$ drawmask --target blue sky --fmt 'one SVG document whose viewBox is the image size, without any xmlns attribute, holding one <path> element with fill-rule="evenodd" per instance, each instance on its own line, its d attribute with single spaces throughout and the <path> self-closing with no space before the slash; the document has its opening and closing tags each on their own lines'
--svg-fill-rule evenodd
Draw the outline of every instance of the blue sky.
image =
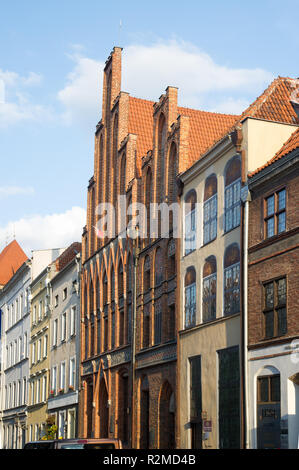
<svg viewBox="0 0 299 470">
<path fill-rule="evenodd" d="M 87 183 L 93 172 L 94 128 L 100 117 L 102 67 L 114 45 L 123 46 L 123 89 L 135 96 L 157 100 L 168 85 L 178 86 L 180 105 L 221 112 L 239 113 L 264 90 L 270 81 L 277 75 L 298 77 L 299 41 L 297 21 L 299 6 L 299 0 L 264 0 L 247 2 L 186 0 L 182 2 L 168 0 L 145 2 L 132 0 L 107 2 L 96 0 L 13 0 L 9 2 L 0 0 L 0 159 L 1 163 L 0 202 L 0 250 L 14 233 L 29 255 L 31 249 L 64 246 L 76 239 L 80 240 L 85 214 Z"/>
</svg>

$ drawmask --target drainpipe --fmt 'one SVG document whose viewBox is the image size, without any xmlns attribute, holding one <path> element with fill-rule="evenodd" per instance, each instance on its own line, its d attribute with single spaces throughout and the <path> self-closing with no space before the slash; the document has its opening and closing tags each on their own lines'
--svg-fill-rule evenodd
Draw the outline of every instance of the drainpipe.
<svg viewBox="0 0 299 470">
<path fill-rule="evenodd" d="M 244 298 L 244 377 L 245 399 L 245 448 L 248 449 L 249 447 L 249 401 L 248 378 L 248 241 L 249 219 L 249 209 L 250 193 L 248 192 L 246 200 L 244 206 L 244 268 L 243 276 L 244 286 L 243 292 Z"/>
<path fill-rule="evenodd" d="M 139 252 L 138 239 L 139 241 L 138 225 L 135 229 L 137 233 L 137 236 L 133 243 L 134 243 L 133 255 L 134 261 L 134 281 L 133 300 L 132 325 L 132 332 L 131 336 L 132 346 L 132 386 L 131 409 L 131 445 L 133 449 L 133 439 L 136 439 L 135 424 L 135 409 L 134 405 L 135 393 L 135 377 L 136 357 L 135 359 L 136 351 L 136 328 L 137 306 L 137 270 L 139 258 Z"/>
</svg>

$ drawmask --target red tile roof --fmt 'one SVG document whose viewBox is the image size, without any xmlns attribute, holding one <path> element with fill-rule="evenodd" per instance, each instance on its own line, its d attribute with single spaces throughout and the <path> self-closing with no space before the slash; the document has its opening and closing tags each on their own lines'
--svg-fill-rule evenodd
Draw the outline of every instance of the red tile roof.
<svg viewBox="0 0 299 470">
<path fill-rule="evenodd" d="M 79 242 L 74 242 L 57 258 L 55 262 L 56 270 L 59 271 L 63 270 L 75 257 L 78 253 L 81 253 L 81 243 Z"/>
<path fill-rule="evenodd" d="M 137 134 L 137 156 L 140 157 L 145 156 L 148 150 L 152 149 L 153 141 L 153 108 L 154 102 L 146 100 L 133 97 L 130 97 L 129 118 L 128 132 L 133 134 Z"/>
<path fill-rule="evenodd" d="M 299 124 L 299 119 L 291 103 L 291 97 L 294 95 L 298 100 L 299 96 L 299 88 L 295 80 L 287 77 L 278 77 L 268 87 L 242 114 L 241 119 L 242 120 L 249 116 L 276 122 L 281 122 L 291 124 Z"/>
<path fill-rule="evenodd" d="M 284 144 L 280 150 L 274 155 L 274 157 L 267 162 L 262 166 L 250 173 L 248 176 L 251 177 L 258 173 L 270 165 L 288 154 L 297 148 L 299 148 L 299 128 L 297 128 L 293 134 L 290 137 Z"/>
<path fill-rule="evenodd" d="M 13 240 L 10 244 L 6 246 L 0 254 L 0 286 L 3 286 L 8 283 L 8 282 L 28 258 L 16 240 Z"/>
<path fill-rule="evenodd" d="M 178 108 L 180 115 L 189 116 L 190 120 L 189 149 L 189 162 L 190 166 L 194 162 L 209 148 L 229 131 L 239 118 L 237 115 L 223 114 L 204 111 L 181 107 Z"/>
</svg>

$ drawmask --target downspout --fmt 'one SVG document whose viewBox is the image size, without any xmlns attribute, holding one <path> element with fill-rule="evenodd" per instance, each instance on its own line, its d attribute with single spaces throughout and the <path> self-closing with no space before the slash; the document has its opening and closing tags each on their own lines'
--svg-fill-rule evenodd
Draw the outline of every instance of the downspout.
<svg viewBox="0 0 299 470">
<path fill-rule="evenodd" d="M 133 444 L 137 447 L 135 427 L 135 384 L 136 352 L 136 328 L 137 306 L 137 270 L 139 258 L 138 236 L 139 238 L 138 229 L 136 226 L 137 236 L 133 243 L 134 243 L 133 255 L 134 259 L 134 280 L 133 301 L 132 324 L 132 373 L 131 371 L 132 379 L 132 386 L 131 409 L 131 447 L 134 448 Z"/>
<path fill-rule="evenodd" d="M 245 448 L 248 449 L 249 447 L 249 401 L 248 378 L 248 241 L 249 219 L 249 209 L 250 193 L 248 192 L 247 198 L 245 202 L 244 213 L 244 361 L 245 403 Z"/>
</svg>

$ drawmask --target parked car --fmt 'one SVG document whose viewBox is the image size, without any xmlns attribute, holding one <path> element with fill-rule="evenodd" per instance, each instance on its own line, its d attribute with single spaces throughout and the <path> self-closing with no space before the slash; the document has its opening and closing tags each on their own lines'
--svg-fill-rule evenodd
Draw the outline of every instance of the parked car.
<svg viewBox="0 0 299 470">
<path fill-rule="evenodd" d="M 112 439 L 105 438 L 101 439 L 65 439 L 45 440 L 35 441 L 29 442 L 25 444 L 24 449 L 122 449 L 122 444 L 121 440 L 117 439 Z"/>
</svg>

